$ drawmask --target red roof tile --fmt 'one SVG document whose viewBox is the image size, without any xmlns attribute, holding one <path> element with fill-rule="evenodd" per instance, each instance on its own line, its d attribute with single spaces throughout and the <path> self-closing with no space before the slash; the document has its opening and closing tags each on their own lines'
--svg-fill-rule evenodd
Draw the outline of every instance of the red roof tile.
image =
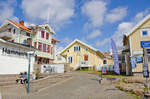
<svg viewBox="0 0 150 99">
<path fill-rule="evenodd" d="M 27 27 L 21 24 L 15 22 L 9 19 L 8 20 L 8 21 L 14 24 L 20 28 L 27 31 L 31 32 L 31 30 Z"/>
<path fill-rule="evenodd" d="M 52 41 L 59 42 L 60 42 L 60 41 L 53 38 L 52 37 Z"/>
</svg>

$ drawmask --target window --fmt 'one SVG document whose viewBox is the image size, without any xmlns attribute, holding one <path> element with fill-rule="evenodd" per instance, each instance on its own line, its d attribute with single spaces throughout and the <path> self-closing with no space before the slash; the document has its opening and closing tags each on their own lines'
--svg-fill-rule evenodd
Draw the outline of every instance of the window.
<svg viewBox="0 0 150 99">
<path fill-rule="evenodd" d="M 141 32 L 142 37 L 148 37 L 149 35 L 149 30 L 147 29 L 142 29 Z"/>
<path fill-rule="evenodd" d="M 14 28 L 13 33 L 14 35 L 16 31 L 16 30 Z"/>
<path fill-rule="evenodd" d="M 50 49 L 51 49 L 50 45 L 47 45 L 47 52 L 50 53 Z"/>
<path fill-rule="evenodd" d="M 103 64 L 107 64 L 107 61 L 105 60 L 103 60 Z"/>
<path fill-rule="evenodd" d="M 88 55 L 84 55 L 84 61 L 88 61 Z"/>
<path fill-rule="evenodd" d="M 68 63 L 72 63 L 72 57 L 68 57 Z"/>
<path fill-rule="evenodd" d="M 11 28 L 10 29 L 9 27 L 8 32 L 11 32 Z"/>
<path fill-rule="evenodd" d="M 43 44 L 43 52 L 46 52 L 46 44 Z"/>
<path fill-rule="evenodd" d="M 25 35 L 30 37 L 30 33 L 25 33 L 27 34 Z"/>
<path fill-rule="evenodd" d="M 69 50 L 66 51 L 69 52 Z"/>
<path fill-rule="evenodd" d="M 49 37 L 49 33 L 46 33 L 46 38 L 48 41 Z"/>
<path fill-rule="evenodd" d="M 43 31 L 41 31 L 41 38 L 44 38 L 45 34 L 45 32 Z"/>
<path fill-rule="evenodd" d="M 26 44 L 26 40 L 25 41 L 24 39 L 23 44 Z"/>
<path fill-rule="evenodd" d="M 150 63 L 150 55 L 148 55 L 148 63 Z"/>
<path fill-rule="evenodd" d="M 42 43 L 39 42 L 38 48 L 41 52 L 42 50 Z"/>
<path fill-rule="evenodd" d="M 51 47 L 51 54 L 53 54 L 53 47 Z"/>
<path fill-rule="evenodd" d="M 34 42 L 34 48 L 37 48 L 37 42 Z"/>
<path fill-rule="evenodd" d="M 86 51 L 88 51 L 88 48 L 85 48 Z"/>
<path fill-rule="evenodd" d="M 80 51 L 80 46 L 75 46 L 74 48 L 74 52 L 79 51 Z"/>
<path fill-rule="evenodd" d="M 11 40 L 11 42 L 14 42 L 14 40 Z"/>
<path fill-rule="evenodd" d="M 62 60 L 61 56 L 59 56 L 58 55 L 57 60 L 61 61 L 59 60 Z"/>
</svg>

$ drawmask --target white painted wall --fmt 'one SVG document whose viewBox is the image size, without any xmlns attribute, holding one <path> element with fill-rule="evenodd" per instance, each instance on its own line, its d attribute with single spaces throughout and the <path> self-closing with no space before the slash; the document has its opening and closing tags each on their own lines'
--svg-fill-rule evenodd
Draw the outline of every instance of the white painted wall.
<svg viewBox="0 0 150 99">
<path fill-rule="evenodd" d="M 0 74 L 19 74 L 20 72 L 24 72 L 26 71 L 27 73 L 28 69 L 28 59 L 29 58 L 25 57 L 14 55 L 3 54 L 2 52 L 2 48 L 4 47 L 9 49 L 18 50 L 23 52 L 27 52 L 27 50 L 25 50 L 22 48 L 13 48 L 12 46 L 10 47 L 6 45 L 6 47 L 4 44 L 0 44 Z M 31 70 L 30 68 L 31 73 L 33 72 L 33 68 L 34 62 L 35 61 L 33 56 L 31 59 Z"/>
</svg>

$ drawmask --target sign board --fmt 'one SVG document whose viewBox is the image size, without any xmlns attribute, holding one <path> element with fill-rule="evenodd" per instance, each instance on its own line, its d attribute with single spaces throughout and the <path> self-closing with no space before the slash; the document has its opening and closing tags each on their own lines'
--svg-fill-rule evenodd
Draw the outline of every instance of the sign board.
<svg viewBox="0 0 150 99">
<path fill-rule="evenodd" d="M 143 53 L 143 51 L 133 51 L 133 55 L 142 55 Z"/>
<path fill-rule="evenodd" d="M 143 61 L 143 56 L 142 55 L 138 55 L 137 57 L 136 55 L 136 62 L 138 63 L 142 63 Z"/>
<path fill-rule="evenodd" d="M 143 76 L 147 78 L 149 77 L 148 66 L 148 64 L 143 64 Z"/>
<path fill-rule="evenodd" d="M 141 48 L 143 48 L 150 47 L 150 41 L 141 41 Z"/>
</svg>

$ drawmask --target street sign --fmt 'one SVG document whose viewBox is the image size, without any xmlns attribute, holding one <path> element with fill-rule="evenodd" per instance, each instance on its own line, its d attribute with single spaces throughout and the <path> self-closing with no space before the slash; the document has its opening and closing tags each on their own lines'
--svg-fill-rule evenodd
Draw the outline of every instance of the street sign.
<svg viewBox="0 0 150 99">
<path fill-rule="evenodd" d="M 150 47 L 150 41 L 141 41 L 141 48 Z"/>
<path fill-rule="evenodd" d="M 149 77 L 148 64 L 143 64 L 143 75 L 146 79 L 147 78 Z"/>
</svg>

